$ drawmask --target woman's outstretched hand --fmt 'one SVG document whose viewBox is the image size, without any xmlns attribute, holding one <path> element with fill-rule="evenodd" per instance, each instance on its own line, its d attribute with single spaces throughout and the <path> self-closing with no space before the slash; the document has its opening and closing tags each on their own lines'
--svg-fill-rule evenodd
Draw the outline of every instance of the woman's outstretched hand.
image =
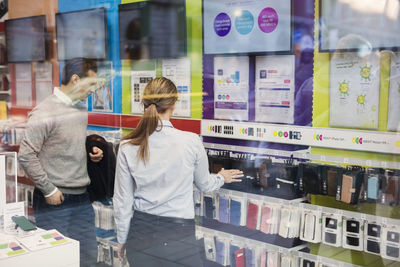
<svg viewBox="0 0 400 267">
<path fill-rule="evenodd" d="M 237 169 L 229 169 L 225 170 L 223 167 L 218 173 L 220 175 L 224 178 L 224 182 L 227 183 L 237 182 L 241 182 L 242 180 L 237 178 L 240 178 L 244 176 L 242 171 Z"/>
</svg>

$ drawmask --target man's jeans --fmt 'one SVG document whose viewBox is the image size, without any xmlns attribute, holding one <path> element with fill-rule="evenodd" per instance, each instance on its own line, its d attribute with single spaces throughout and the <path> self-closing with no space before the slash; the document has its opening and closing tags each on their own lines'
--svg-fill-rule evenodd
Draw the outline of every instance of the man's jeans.
<svg viewBox="0 0 400 267">
<path fill-rule="evenodd" d="M 97 244 L 94 223 L 94 211 L 89 199 L 88 193 L 78 195 L 68 194 L 64 194 L 64 202 L 59 205 L 51 205 L 47 204 L 43 195 L 39 190 L 35 188 L 33 202 L 34 213 L 37 226 L 47 230 L 56 229 L 65 236 L 80 241 L 80 266 L 90 266 L 95 264 L 97 260 Z"/>
</svg>

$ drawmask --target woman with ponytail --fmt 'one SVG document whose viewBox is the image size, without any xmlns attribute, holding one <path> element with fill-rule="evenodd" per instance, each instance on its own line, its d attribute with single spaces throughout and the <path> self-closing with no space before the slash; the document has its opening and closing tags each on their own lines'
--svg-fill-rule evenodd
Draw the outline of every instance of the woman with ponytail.
<svg viewBox="0 0 400 267">
<path fill-rule="evenodd" d="M 175 129 L 170 121 L 178 96 L 176 87 L 168 78 L 154 78 L 144 89 L 142 101 L 144 108 L 144 113 L 136 129 L 123 139 L 118 153 L 114 194 L 113 200 L 118 242 L 118 254 L 121 260 L 126 250 L 128 259 L 134 255 L 133 263 L 138 266 L 153 266 L 156 262 L 161 266 L 174 266 L 180 264 L 194 266 L 201 266 L 198 248 L 195 239 L 193 188 L 194 183 L 202 192 L 209 192 L 220 188 L 224 183 L 239 182 L 244 173 L 238 170 L 222 170 L 217 174 L 210 174 L 208 168 L 208 159 L 200 138 L 196 134 Z M 132 227 L 130 227 L 133 212 L 131 207 L 135 210 L 132 221 Z M 141 251 L 147 251 L 140 258 Z M 148 261 L 138 262 L 139 258 Z M 190 255 L 191 261 L 185 263 Z"/>
</svg>

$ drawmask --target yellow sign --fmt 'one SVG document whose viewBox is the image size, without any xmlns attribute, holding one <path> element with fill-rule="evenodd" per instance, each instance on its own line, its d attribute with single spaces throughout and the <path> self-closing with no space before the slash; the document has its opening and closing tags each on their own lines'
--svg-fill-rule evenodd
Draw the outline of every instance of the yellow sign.
<svg viewBox="0 0 400 267">
<path fill-rule="evenodd" d="M 7 103 L 4 101 L 0 101 L 0 120 L 7 120 Z"/>
</svg>

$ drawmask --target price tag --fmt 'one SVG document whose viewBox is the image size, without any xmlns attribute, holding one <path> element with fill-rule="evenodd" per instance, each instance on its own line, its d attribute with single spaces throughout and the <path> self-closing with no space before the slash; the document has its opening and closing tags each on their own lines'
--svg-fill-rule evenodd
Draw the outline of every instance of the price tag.
<svg viewBox="0 0 400 267">
<path fill-rule="evenodd" d="M 366 162 L 366 166 L 371 167 L 372 165 L 372 164 L 371 160 L 367 160 Z"/>
<path fill-rule="evenodd" d="M 326 156 L 322 155 L 321 157 L 321 161 L 326 161 Z"/>
<path fill-rule="evenodd" d="M 388 162 L 384 161 L 382 162 L 381 163 L 381 167 L 386 168 L 387 168 L 387 163 Z"/>
<path fill-rule="evenodd" d="M 349 163 L 349 158 L 344 158 L 343 161 L 346 165 L 347 164 Z"/>
</svg>

